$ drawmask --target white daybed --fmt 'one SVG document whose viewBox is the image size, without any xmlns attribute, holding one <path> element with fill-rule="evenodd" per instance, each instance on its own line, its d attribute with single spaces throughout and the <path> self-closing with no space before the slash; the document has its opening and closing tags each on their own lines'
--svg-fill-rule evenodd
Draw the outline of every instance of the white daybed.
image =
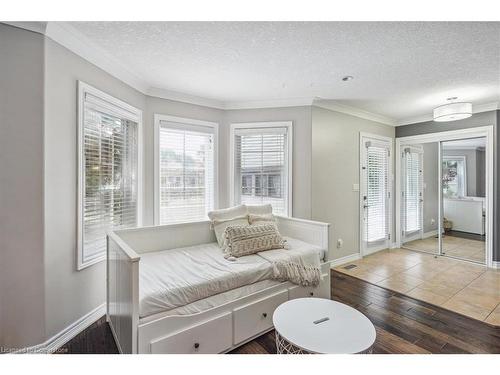
<svg viewBox="0 0 500 375">
<path fill-rule="evenodd" d="M 314 249 L 322 260 L 321 267 L 322 279 L 318 287 L 303 287 L 287 282 L 281 282 L 271 279 L 271 264 L 256 254 L 240 258 L 235 263 L 224 260 L 209 221 L 173 225 L 146 227 L 116 231 L 108 233 L 107 256 L 107 318 L 120 352 L 125 353 L 223 353 L 235 348 L 273 328 L 272 315 L 277 306 L 290 299 L 309 296 L 330 298 L 330 283 L 328 245 L 329 224 L 292 218 L 277 217 L 280 233 L 287 238 L 292 249 L 308 251 Z M 211 296 L 202 299 L 198 293 L 203 290 Z M 168 285 L 168 293 L 162 287 Z"/>
</svg>

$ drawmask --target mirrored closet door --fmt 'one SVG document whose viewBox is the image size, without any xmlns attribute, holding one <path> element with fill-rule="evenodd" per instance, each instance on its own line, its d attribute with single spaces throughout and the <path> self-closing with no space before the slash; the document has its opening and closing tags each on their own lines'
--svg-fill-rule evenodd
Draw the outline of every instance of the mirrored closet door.
<svg viewBox="0 0 500 375">
<path fill-rule="evenodd" d="M 487 174 L 486 161 L 486 137 L 477 137 L 430 142 L 403 144 L 400 149 L 400 210 L 401 246 L 408 249 L 461 259 L 484 264 L 486 260 L 486 213 Z"/>
<path fill-rule="evenodd" d="M 412 144 L 403 146 L 401 156 L 401 185 L 402 189 L 401 210 L 402 245 L 406 248 L 435 254 L 439 254 L 439 237 L 438 233 L 439 221 L 439 170 L 438 166 L 439 150 L 439 142 Z"/>
<path fill-rule="evenodd" d="M 481 263 L 485 263 L 486 243 L 486 209 L 485 205 L 486 197 L 486 137 L 480 137 L 442 142 L 441 163 L 442 169 L 441 176 L 443 225 L 442 236 L 442 254 L 448 256 Z"/>
</svg>

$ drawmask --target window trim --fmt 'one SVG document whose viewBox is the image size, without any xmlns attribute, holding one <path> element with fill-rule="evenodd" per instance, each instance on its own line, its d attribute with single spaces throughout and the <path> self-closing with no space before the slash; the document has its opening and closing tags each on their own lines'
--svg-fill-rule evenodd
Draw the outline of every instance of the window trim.
<svg viewBox="0 0 500 375">
<path fill-rule="evenodd" d="M 235 136 L 237 130 L 246 129 L 253 131 L 260 129 L 279 128 L 286 128 L 287 132 L 286 155 L 285 154 L 288 169 L 287 174 L 288 174 L 287 203 L 286 205 L 287 209 L 285 216 L 292 217 L 293 213 L 293 177 L 292 173 L 293 169 L 293 121 L 275 121 L 271 122 L 260 122 L 238 123 L 234 123 L 230 124 L 230 138 L 229 151 L 230 155 L 229 160 L 229 178 L 230 200 L 229 202 L 231 206 L 235 206 L 235 196 L 234 192 L 235 186 Z"/>
<path fill-rule="evenodd" d="M 137 123 L 137 164 L 138 168 L 137 173 L 137 225 L 142 226 L 143 200 L 143 143 L 142 110 L 132 106 L 127 103 L 112 96 L 82 81 L 78 81 L 77 130 L 78 147 L 77 156 L 78 179 L 77 184 L 77 252 L 76 267 L 78 271 L 82 270 L 90 266 L 103 261 L 106 259 L 106 252 L 88 260 L 84 260 L 84 206 L 84 161 L 84 108 L 86 95 L 89 94 L 106 104 L 110 104 L 112 108 L 110 108 L 111 112 L 116 116 L 115 107 L 119 107 L 121 117 L 126 118 Z"/>
<path fill-rule="evenodd" d="M 160 195 L 159 187 L 160 183 L 160 166 L 159 159 L 160 125 L 162 121 L 177 123 L 179 124 L 178 129 L 192 130 L 191 126 L 202 127 L 206 127 L 212 130 L 214 137 L 214 209 L 219 208 L 219 197 L 218 170 L 219 160 L 218 156 L 219 140 L 219 123 L 195 119 L 161 114 L 154 114 L 154 198 L 154 225 L 160 225 L 160 213 L 159 211 Z M 164 224 L 168 226 L 173 224 Z"/>
<path fill-rule="evenodd" d="M 463 196 L 461 197 L 468 197 L 467 182 L 467 156 L 465 155 L 443 155 L 442 157 L 442 161 L 461 161 L 463 164 L 463 169 L 462 184 Z"/>
</svg>

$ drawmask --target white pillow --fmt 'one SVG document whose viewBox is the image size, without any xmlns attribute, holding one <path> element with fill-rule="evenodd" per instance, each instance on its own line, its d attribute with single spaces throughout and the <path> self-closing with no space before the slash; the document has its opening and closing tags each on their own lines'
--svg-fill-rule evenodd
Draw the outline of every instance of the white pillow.
<svg viewBox="0 0 500 375">
<path fill-rule="evenodd" d="M 247 216 L 247 208 L 243 204 L 238 206 L 216 210 L 208 212 L 208 216 L 212 223 L 213 227 L 219 246 L 224 247 L 224 233 L 225 229 L 229 226 L 239 225 L 244 226 L 248 226 L 249 224 Z"/>
<path fill-rule="evenodd" d="M 246 205 L 247 213 L 253 215 L 267 215 L 272 214 L 272 205 L 270 204 L 264 204 L 260 205 Z"/>
<path fill-rule="evenodd" d="M 219 221 L 230 220 L 239 217 L 246 216 L 248 212 L 247 211 L 247 207 L 244 205 L 238 205 L 240 206 L 229 207 L 231 208 L 221 209 L 215 210 L 208 212 L 208 216 L 211 221 Z"/>
</svg>

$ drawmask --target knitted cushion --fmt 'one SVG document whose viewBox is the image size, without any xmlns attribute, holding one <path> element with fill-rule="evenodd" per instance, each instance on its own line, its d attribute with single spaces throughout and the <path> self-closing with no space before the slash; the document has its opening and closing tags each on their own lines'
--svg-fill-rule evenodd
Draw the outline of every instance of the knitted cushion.
<svg viewBox="0 0 500 375">
<path fill-rule="evenodd" d="M 224 237 L 224 233 L 227 227 L 232 226 L 249 226 L 248 218 L 245 214 L 245 216 L 237 217 L 231 219 L 223 220 L 216 220 L 212 221 L 212 225 L 218 242 L 220 247 L 224 248 L 224 243 L 225 239 Z"/>
<path fill-rule="evenodd" d="M 249 226 L 228 226 L 225 230 L 224 234 L 225 240 L 225 245 L 224 250 L 226 257 L 239 257 L 267 250 L 284 248 L 286 242 L 280 234 L 275 223 L 265 223 Z"/>
</svg>

